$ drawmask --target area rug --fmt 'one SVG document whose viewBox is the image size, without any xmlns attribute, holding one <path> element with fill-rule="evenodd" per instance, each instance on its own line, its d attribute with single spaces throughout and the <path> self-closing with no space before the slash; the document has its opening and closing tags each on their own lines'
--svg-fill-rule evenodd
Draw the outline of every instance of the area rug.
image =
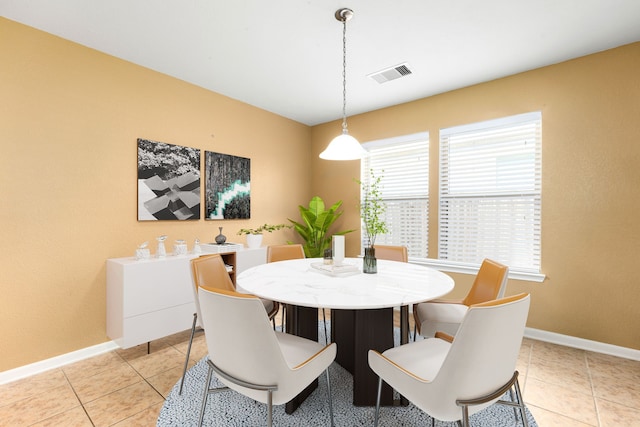
<svg viewBox="0 0 640 427">
<path fill-rule="evenodd" d="M 182 396 L 178 394 L 180 382 L 175 385 L 163 405 L 157 423 L 157 427 L 178 426 L 197 426 L 207 373 L 206 356 L 187 372 Z M 266 405 L 247 398 L 232 390 L 209 395 L 203 426 L 266 426 L 267 409 Z M 333 400 L 334 420 L 336 426 L 372 426 L 374 422 L 375 407 L 356 407 L 351 404 L 352 400 L 353 387 L 351 374 L 335 362 L 329 368 Z M 307 427 L 330 426 L 330 420 L 327 396 L 326 374 L 319 377 L 319 386 L 292 415 L 286 414 L 283 405 L 273 407 L 273 426 Z M 410 403 L 407 407 L 381 407 L 379 425 L 392 427 L 401 426 L 431 426 L 431 417 Z M 518 416 L 516 420 L 513 408 L 503 405 L 495 404 L 469 418 L 471 426 L 495 427 L 523 425 Z M 455 422 L 443 422 L 436 419 L 435 426 L 442 427 L 458 426 Z M 529 411 L 526 410 L 529 426 L 538 427 Z M 215 387 L 222 384 L 214 376 L 210 386 Z M 324 342 L 324 331 L 320 328 L 320 342 Z M 509 400 L 507 393 L 504 400 Z"/>
</svg>

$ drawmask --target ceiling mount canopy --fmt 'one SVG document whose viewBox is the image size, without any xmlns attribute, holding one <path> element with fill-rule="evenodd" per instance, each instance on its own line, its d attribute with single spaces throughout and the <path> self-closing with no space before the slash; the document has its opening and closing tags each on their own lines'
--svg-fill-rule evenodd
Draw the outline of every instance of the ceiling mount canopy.
<svg viewBox="0 0 640 427">
<path fill-rule="evenodd" d="M 319 157 L 328 160 L 354 160 L 361 159 L 367 152 L 356 139 L 348 134 L 346 111 L 346 24 L 353 16 L 353 10 L 346 8 L 341 8 L 335 12 L 335 18 L 339 21 L 343 23 L 343 42 L 342 46 L 343 56 L 343 69 L 342 73 L 343 79 L 343 108 L 342 133 L 333 139 Z"/>
</svg>

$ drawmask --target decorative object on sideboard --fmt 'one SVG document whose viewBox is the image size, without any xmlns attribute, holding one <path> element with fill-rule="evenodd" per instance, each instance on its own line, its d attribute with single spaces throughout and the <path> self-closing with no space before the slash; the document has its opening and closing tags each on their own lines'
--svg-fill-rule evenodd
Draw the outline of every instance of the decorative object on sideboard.
<svg viewBox="0 0 640 427">
<path fill-rule="evenodd" d="M 194 245 L 192 253 L 195 255 L 198 255 L 202 253 L 202 250 L 200 245 L 200 241 L 197 237 L 194 242 Z"/>
<path fill-rule="evenodd" d="M 180 256 L 187 255 L 187 246 L 185 240 L 181 239 L 179 239 L 175 241 L 174 248 L 174 255 L 176 256 Z"/>
<path fill-rule="evenodd" d="M 363 272 L 372 274 L 377 273 L 377 261 L 375 257 L 375 251 L 374 247 L 377 236 L 388 232 L 388 228 L 385 219 L 386 205 L 382 197 L 382 192 L 381 185 L 382 175 L 376 176 L 373 169 L 369 169 L 369 178 L 364 182 L 356 180 L 361 187 L 361 198 L 360 209 L 363 227 L 363 231 L 366 237 L 366 242 L 364 246 Z"/>
<path fill-rule="evenodd" d="M 138 170 L 137 174 L 138 200 L 138 221 L 159 220 L 200 220 L 200 150 L 193 148 L 142 139 L 137 139 L 138 153 Z"/>
<path fill-rule="evenodd" d="M 268 224 L 266 223 L 256 228 L 245 228 L 241 229 L 236 233 L 239 235 L 246 235 L 246 239 L 247 247 L 253 249 L 259 248 L 261 246 L 264 232 L 269 232 L 269 233 L 285 228 L 291 228 L 291 226 L 287 226 L 284 224 Z"/>
<path fill-rule="evenodd" d="M 231 155 L 205 151 L 205 218 L 209 220 L 228 219 L 250 219 L 250 159 Z"/>
<path fill-rule="evenodd" d="M 157 248 L 156 257 L 159 258 L 165 258 L 166 256 L 165 240 L 167 239 L 167 235 L 163 235 L 156 238 L 157 242 Z"/>
<path fill-rule="evenodd" d="M 225 243 L 226 241 L 226 236 L 222 234 L 222 231 L 223 227 L 218 227 L 219 229 L 219 233 L 215 238 L 216 243 L 220 245 Z"/>
<path fill-rule="evenodd" d="M 338 201 L 326 211 L 324 201 L 318 196 L 314 196 L 309 203 L 309 208 L 299 205 L 299 211 L 302 218 L 302 222 L 298 222 L 291 219 L 287 219 L 293 224 L 293 227 L 304 241 L 303 247 L 306 258 L 316 258 L 323 257 L 325 249 L 331 248 L 332 235 L 343 235 L 356 230 L 348 230 L 329 234 L 328 231 L 332 224 L 344 213 L 338 211 L 343 201 Z"/>
<path fill-rule="evenodd" d="M 150 257 L 150 251 L 148 247 L 148 241 L 146 241 L 141 244 L 140 244 L 136 250 L 135 255 L 136 259 L 139 260 L 148 260 Z"/>
</svg>

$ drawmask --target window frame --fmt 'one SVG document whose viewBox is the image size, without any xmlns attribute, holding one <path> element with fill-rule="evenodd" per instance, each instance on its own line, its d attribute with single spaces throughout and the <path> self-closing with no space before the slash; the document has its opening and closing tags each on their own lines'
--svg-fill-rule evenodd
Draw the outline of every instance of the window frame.
<svg viewBox="0 0 640 427">
<path fill-rule="evenodd" d="M 426 179 L 426 186 L 424 189 L 426 200 L 426 212 L 425 216 L 421 217 L 421 222 L 424 222 L 424 230 L 426 235 L 423 239 L 424 249 L 428 257 L 429 229 L 429 222 L 428 218 L 431 200 L 429 194 L 429 173 L 430 135 L 428 131 L 416 133 L 388 138 L 366 142 L 362 144 L 368 152 L 373 149 L 401 144 L 407 144 L 424 142 L 427 145 L 424 147 L 425 163 L 425 171 L 422 176 Z M 360 163 L 360 179 L 364 184 L 370 177 L 369 154 L 367 157 L 362 159 Z M 405 244 L 409 250 L 409 259 L 418 263 L 426 261 L 429 258 L 421 257 L 411 256 L 411 244 Z M 365 237 L 363 233 L 361 240 L 361 254 L 364 247 Z M 386 243 L 378 238 L 376 244 L 396 244 L 394 243 Z M 385 184 L 385 176 L 383 173 L 383 179 L 381 183 L 383 188 Z M 423 195 L 418 196 L 415 200 L 421 200 Z M 402 196 L 393 200 L 402 201 Z M 362 200 L 362 190 L 361 188 L 360 200 Z M 415 199 L 404 199 L 405 200 L 414 200 Z"/>
<path fill-rule="evenodd" d="M 450 176 L 445 176 L 443 164 L 443 158 L 450 153 L 444 152 L 445 142 L 451 135 L 461 135 L 475 132 L 480 133 L 497 128 L 505 128 L 528 122 L 537 122 L 537 137 L 534 164 L 535 190 L 533 196 L 534 200 L 533 209 L 538 211 L 538 216 L 533 218 L 535 233 L 532 240 L 538 251 L 531 255 L 540 261 L 536 268 L 530 268 L 521 269 L 510 267 L 510 277 L 530 281 L 542 282 L 546 276 L 542 273 L 541 221 L 541 213 L 542 193 L 541 186 L 542 178 L 541 174 L 542 116 L 540 111 L 527 113 L 442 129 L 440 129 L 438 163 L 439 167 L 438 180 L 438 259 L 431 259 L 424 264 L 445 271 L 469 273 L 477 270 L 479 264 L 468 262 L 453 261 L 439 258 L 442 250 L 443 226 L 443 182 L 449 185 Z M 491 199 L 497 201 L 509 195 L 521 195 L 518 191 L 510 192 L 506 191 L 500 195 L 494 194 Z M 483 196 L 481 191 L 468 193 L 471 199 Z M 452 195 L 448 200 L 454 200 L 456 195 Z M 447 161 L 451 160 L 447 157 Z"/>
</svg>

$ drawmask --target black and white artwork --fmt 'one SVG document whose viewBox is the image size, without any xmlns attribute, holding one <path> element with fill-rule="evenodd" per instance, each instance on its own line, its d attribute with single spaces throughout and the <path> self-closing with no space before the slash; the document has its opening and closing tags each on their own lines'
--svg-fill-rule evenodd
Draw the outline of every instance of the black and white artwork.
<svg viewBox="0 0 640 427">
<path fill-rule="evenodd" d="M 201 203 L 200 190 L 200 150 L 193 148 L 142 139 L 138 139 L 138 221 L 159 220 L 200 220 L 200 207 Z"/>
<path fill-rule="evenodd" d="M 205 151 L 205 183 L 206 188 L 205 199 L 205 218 L 214 220 L 219 219 L 250 219 L 250 159 L 236 156 Z"/>
</svg>

